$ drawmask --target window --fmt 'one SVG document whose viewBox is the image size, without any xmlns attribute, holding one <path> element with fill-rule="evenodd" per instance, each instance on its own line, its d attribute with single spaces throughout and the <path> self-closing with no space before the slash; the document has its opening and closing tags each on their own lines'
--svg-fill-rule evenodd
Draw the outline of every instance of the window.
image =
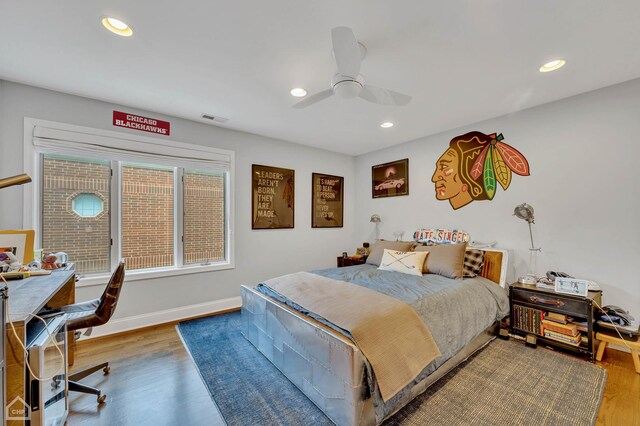
<svg viewBox="0 0 640 426">
<path fill-rule="evenodd" d="M 81 217 L 90 217 L 94 218 L 104 211 L 104 203 L 102 199 L 98 196 L 94 194 L 88 193 L 82 193 L 75 196 L 72 200 L 72 209 L 74 213 Z"/>
<path fill-rule="evenodd" d="M 34 169 L 38 184 L 33 197 L 37 213 L 34 221 L 40 243 L 45 252 L 66 251 L 80 274 L 90 281 L 92 276 L 106 276 L 121 258 L 125 259 L 127 269 L 141 277 L 151 274 L 162 275 L 232 267 L 230 188 L 232 153 L 213 149 L 175 143 L 165 149 L 166 141 L 154 141 L 154 146 L 145 145 L 132 147 L 132 140 L 120 145 L 118 140 L 100 139 L 96 150 L 91 135 L 78 132 L 55 132 L 34 126 Z M 38 129 L 48 137 L 39 136 Z M 92 143 L 89 150 L 83 144 Z"/>
<path fill-rule="evenodd" d="M 42 193 L 41 213 L 42 217 L 41 238 L 41 245 L 45 253 L 63 251 L 67 253 L 80 273 L 102 273 L 109 272 L 111 268 L 110 229 L 110 221 L 107 209 L 110 201 L 110 162 L 97 160 L 84 159 L 66 156 L 46 154 L 42 156 L 43 179 L 41 183 Z M 100 201 L 103 214 L 95 214 L 97 205 L 96 198 Z"/>
<path fill-rule="evenodd" d="M 225 175 L 221 173 L 192 170 L 185 170 L 183 177 L 184 185 L 184 216 L 183 221 L 184 225 L 184 263 L 189 264 L 215 262 L 224 259 L 224 253 L 223 234 L 225 226 L 224 220 L 225 202 L 224 194 L 225 182 Z"/>
<path fill-rule="evenodd" d="M 170 168 L 162 168 L 143 165 L 123 164 L 121 170 L 121 191 L 122 207 L 121 212 L 122 256 L 126 261 L 127 269 L 140 269 L 170 266 L 174 264 L 174 170 Z"/>
</svg>

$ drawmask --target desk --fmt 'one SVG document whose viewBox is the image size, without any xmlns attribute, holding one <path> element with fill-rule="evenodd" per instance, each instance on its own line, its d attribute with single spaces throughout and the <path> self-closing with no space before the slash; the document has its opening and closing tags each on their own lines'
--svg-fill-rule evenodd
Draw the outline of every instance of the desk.
<svg viewBox="0 0 640 426">
<path fill-rule="evenodd" d="M 8 320 L 12 322 L 20 339 L 24 343 L 26 336 L 26 324 L 33 318 L 26 313 L 36 314 L 44 307 L 53 308 L 75 303 L 75 270 L 57 270 L 46 276 L 39 276 L 18 280 L 8 281 L 8 297 L 7 310 L 9 315 Z M 26 372 L 24 351 L 17 341 L 9 323 L 6 325 L 6 404 L 10 404 L 18 396 L 24 399 L 25 380 Z M 69 332 L 67 340 L 69 365 L 73 364 L 74 355 L 73 346 L 73 332 Z M 12 421 L 7 424 L 23 424 L 23 422 Z"/>
</svg>

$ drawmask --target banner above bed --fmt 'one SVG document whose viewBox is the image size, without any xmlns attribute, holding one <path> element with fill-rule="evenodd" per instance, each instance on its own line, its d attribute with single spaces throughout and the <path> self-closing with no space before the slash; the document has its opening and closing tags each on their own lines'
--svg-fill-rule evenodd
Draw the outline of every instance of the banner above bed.
<svg viewBox="0 0 640 426">
<path fill-rule="evenodd" d="M 459 244 L 468 242 L 470 238 L 469 234 L 462 230 L 432 229 L 419 229 L 413 233 L 413 240 L 420 243 L 445 244 Z"/>
</svg>

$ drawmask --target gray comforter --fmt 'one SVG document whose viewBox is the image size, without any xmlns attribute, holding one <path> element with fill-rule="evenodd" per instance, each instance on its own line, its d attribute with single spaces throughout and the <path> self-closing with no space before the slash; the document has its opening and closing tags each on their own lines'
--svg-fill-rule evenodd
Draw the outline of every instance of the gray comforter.
<svg viewBox="0 0 640 426">
<path fill-rule="evenodd" d="M 379 270 L 375 266 L 366 264 L 351 267 L 316 270 L 310 272 L 329 278 L 348 282 L 371 289 L 395 298 L 409 304 L 418 314 L 430 330 L 443 356 L 428 365 L 414 382 L 414 384 L 422 380 L 462 349 L 485 329 L 508 314 L 509 310 L 508 296 L 506 290 L 485 278 L 479 277 L 461 280 L 455 280 L 433 274 L 418 276 Z M 384 417 L 395 409 L 397 404 L 413 385 L 410 385 L 384 404 L 374 384 L 371 384 L 373 388 L 372 394 L 375 399 L 377 417 Z M 325 323 L 322 318 L 317 318 L 290 300 L 285 300 L 260 283 L 258 290 L 288 305 Z"/>
<path fill-rule="evenodd" d="M 311 272 L 325 277 L 348 282 L 374 290 L 395 298 L 412 306 L 428 327 L 442 352 L 444 360 L 438 360 L 439 366 L 454 355 L 475 337 L 495 321 L 503 318 L 509 311 L 508 293 L 503 288 L 485 278 L 479 277 L 461 280 L 456 280 L 433 274 L 418 276 L 379 270 L 373 265 L 366 264 L 352 267 L 317 270 Z"/>
</svg>

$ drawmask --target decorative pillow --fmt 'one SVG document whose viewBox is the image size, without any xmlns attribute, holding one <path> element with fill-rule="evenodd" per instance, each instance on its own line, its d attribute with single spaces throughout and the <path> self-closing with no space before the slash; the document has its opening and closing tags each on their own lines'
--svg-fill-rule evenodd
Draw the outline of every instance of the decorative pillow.
<svg viewBox="0 0 640 426">
<path fill-rule="evenodd" d="M 464 278 L 472 278 L 480 275 L 484 265 L 484 251 L 476 249 L 468 249 L 465 251 L 464 262 Z"/>
<path fill-rule="evenodd" d="M 416 252 L 425 251 L 430 253 L 424 265 L 423 272 L 436 274 L 455 279 L 462 279 L 464 276 L 464 259 L 466 244 L 443 244 L 445 245 L 427 246 L 419 246 L 414 249 Z"/>
<path fill-rule="evenodd" d="M 393 271 L 408 274 L 422 276 L 422 270 L 429 251 L 412 251 L 408 252 L 385 249 L 382 258 L 381 263 L 378 269 L 388 271 Z"/>
<path fill-rule="evenodd" d="M 375 243 L 372 248 L 370 254 L 367 258 L 366 263 L 378 266 L 380 265 L 385 249 L 400 251 L 409 251 L 415 246 L 415 242 L 389 241 L 380 240 Z"/>
</svg>

